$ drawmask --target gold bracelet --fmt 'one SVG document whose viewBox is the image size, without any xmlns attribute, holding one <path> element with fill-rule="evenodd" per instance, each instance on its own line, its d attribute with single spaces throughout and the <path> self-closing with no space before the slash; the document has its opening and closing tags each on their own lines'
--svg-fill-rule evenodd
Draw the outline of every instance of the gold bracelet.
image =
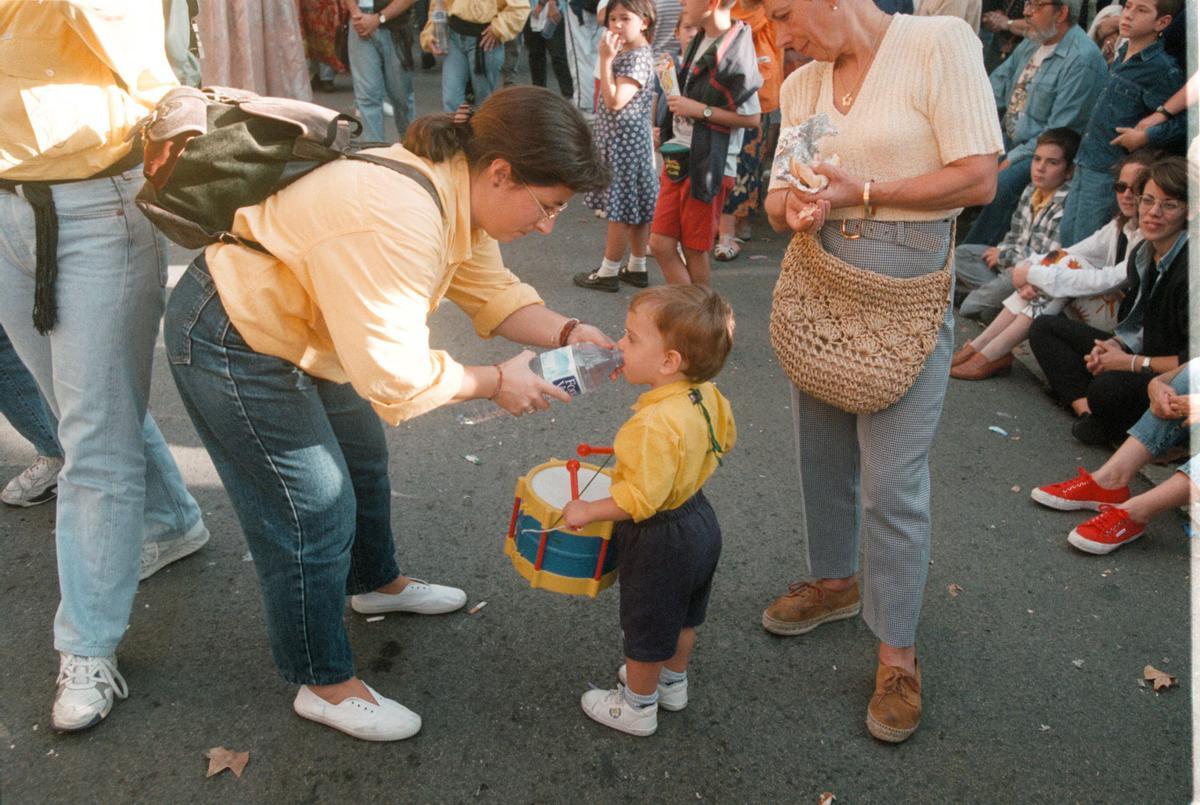
<svg viewBox="0 0 1200 805">
<path fill-rule="evenodd" d="M 862 196 L 865 218 L 874 218 L 874 212 L 870 202 L 870 189 L 875 179 L 869 179 L 864 183 Z"/>
<path fill-rule="evenodd" d="M 558 346 L 561 347 L 568 345 L 568 340 L 575 327 L 581 323 L 579 319 L 575 318 L 569 318 L 564 324 L 559 333 L 558 340 Z"/>
</svg>

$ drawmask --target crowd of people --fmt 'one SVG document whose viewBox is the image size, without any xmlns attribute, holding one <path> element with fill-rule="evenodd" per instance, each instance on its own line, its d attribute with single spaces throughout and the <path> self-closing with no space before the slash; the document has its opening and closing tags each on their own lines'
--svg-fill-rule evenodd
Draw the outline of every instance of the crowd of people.
<svg viewBox="0 0 1200 805">
<path fill-rule="evenodd" d="M 621 350 L 626 381 L 650 387 L 617 437 L 612 497 L 563 510 L 568 527 L 615 521 L 626 654 L 615 689 L 587 692 L 580 704 L 593 720 L 636 736 L 655 732 L 658 712 L 687 706 L 687 671 L 720 553 L 720 528 L 701 487 L 736 441 L 730 402 L 712 384 L 733 344 L 733 312 L 713 291 L 713 263 L 735 261 L 757 218 L 786 236 L 811 237 L 830 258 L 893 280 L 952 272 L 959 292 L 935 323 L 931 349 L 900 399 L 878 411 L 856 412 L 792 388 L 808 575 L 764 608 L 763 628 L 789 638 L 860 613 L 879 641 L 875 689 L 865 713 L 869 734 L 887 743 L 907 740 L 922 721 L 922 684 L 916 642 L 931 545 L 929 457 L 949 380 L 982 381 L 1008 373 L 1025 339 L 1080 442 L 1117 448 L 1098 470 L 1032 492 L 1039 505 L 1099 512 L 1067 536 L 1083 552 L 1107 553 L 1141 536 L 1149 520 L 1196 494 L 1191 460 L 1160 487 L 1134 496 L 1129 481 L 1148 461 L 1187 458 L 1192 425 L 1188 331 L 1188 225 L 1196 213 L 1185 128 L 1200 82 L 1183 78 L 1181 0 L 1128 0 L 1082 20 L 1080 0 L 816 0 L 308 0 L 228 4 L 148 0 L 126 16 L 27 3 L 0 7 L 1 20 L 29 64 L 0 78 L 5 96 L 36 87 L 39 101 L 0 123 L 8 148 L 0 159 L 0 409 L 38 455 L 0 494 L 10 507 L 57 501 L 56 534 L 61 602 L 53 624 L 60 665 L 50 723 L 64 733 L 95 727 L 128 692 L 116 660 L 138 582 L 205 546 L 210 534 L 148 409 L 150 366 L 161 320 L 172 375 L 191 421 L 219 473 L 256 563 L 272 655 L 301 716 L 367 740 L 400 740 L 420 730 L 420 717 L 358 678 L 342 615 L 347 595 L 354 612 L 450 613 L 465 604 L 463 590 L 410 578 L 395 559 L 384 429 L 450 403 L 486 398 L 516 417 L 538 413 L 566 394 L 530 370 L 528 349 L 497 365 L 466 366 L 430 344 L 426 316 L 444 298 L 464 309 L 478 335 L 546 348 L 587 343 Z M 363 142 L 422 178 L 347 159 L 323 166 L 235 216 L 231 239 L 207 247 L 167 297 L 164 240 L 133 203 L 144 177 L 137 128 L 176 84 L 221 84 L 308 101 L 349 69 Z M 600 266 L 572 278 L 585 291 L 638 287 L 621 340 L 550 308 L 505 266 L 499 244 L 552 228 L 577 193 L 607 227 Z M 820 114 L 835 123 L 811 169 L 820 186 L 803 192 L 771 169 L 779 136 Z M 441 67 L 443 113 L 416 118 L 412 72 Z M 987 326 L 955 350 L 954 310 Z M 514 86 L 523 42 L 535 87 Z M 967 208 L 974 221 L 956 240 L 955 219 Z M 560 91 L 545 90 L 547 54 Z"/>
</svg>

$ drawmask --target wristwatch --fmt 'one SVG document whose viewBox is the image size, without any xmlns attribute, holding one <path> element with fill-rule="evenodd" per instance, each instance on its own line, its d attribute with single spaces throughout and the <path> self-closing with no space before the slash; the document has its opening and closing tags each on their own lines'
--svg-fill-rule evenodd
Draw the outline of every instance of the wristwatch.
<svg viewBox="0 0 1200 805">
<path fill-rule="evenodd" d="M 713 111 L 712 107 L 706 105 L 702 112 L 702 116 L 704 120 L 708 120 L 711 118 Z"/>
<path fill-rule="evenodd" d="M 379 12 L 378 15 L 379 25 L 382 26 L 386 23 L 387 19 L 383 12 Z"/>
<path fill-rule="evenodd" d="M 1144 356 L 1142 360 L 1141 367 L 1141 372 L 1144 374 L 1153 374 L 1153 371 L 1151 363 L 1152 359 L 1150 356 Z"/>
<path fill-rule="evenodd" d="M 1158 105 L 1153 112 L 1161 114 L 1169 120 L 1174 118 L 1176 115 L 1168 110 L 1163 104 Z"/>
</svg>

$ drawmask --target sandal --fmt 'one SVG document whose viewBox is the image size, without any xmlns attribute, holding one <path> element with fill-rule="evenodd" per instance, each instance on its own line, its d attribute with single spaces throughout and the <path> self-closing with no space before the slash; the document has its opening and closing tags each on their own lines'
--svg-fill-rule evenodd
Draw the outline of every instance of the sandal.
<svg viewBox="0 0 1200 805">
<path fill-rule="evenodd" d="M 735 238 L 726 236 L 722 236 L 715 247 L 713 253 L 716 260 L 725 262 L 734 260 L 740 254 L 741 244 L 739 240 Z"/>
</svg>

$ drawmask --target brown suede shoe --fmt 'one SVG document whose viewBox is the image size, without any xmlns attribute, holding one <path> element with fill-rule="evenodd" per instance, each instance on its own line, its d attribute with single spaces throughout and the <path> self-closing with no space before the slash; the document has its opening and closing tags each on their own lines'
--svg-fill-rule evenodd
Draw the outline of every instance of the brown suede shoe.
<svg viewBox="0 0 1200 805">
<path fill-rule="evenodd" d="M 843 590 L 830 590 L 810 582 L 797 582 L 790 585 L 788 593 L 776 599 L 763 611 L 762 624 L 767 631 L 780 636 L 793 636 L 808 633 L 823 623 L 854 617 L 861 611 L 861 603 L 857 578 L 851 585 Z"/>
<path fill-rule="evenodd" d="M 879 665 L 877 670 L 875 692 L 869 703 L 866 720 L 868 730 L 874 738 L 891 743 L 900 743 L 912 735 L 919 726 L 922 711 L 921 694 L 921 668 L 918 660 L 914 677 L 899 667 Z"/>
<path fill-rule="evenodd" d="M 952 355 L 951 368 L 965 362 L 978 353 L 969 340 L 966 344 Z"/>
<path fill-rule="evenodd" d="M 1014 359 L 1011 353 L 989 362 L 982 353 L 978 353 L 959 365 L 950 367 L 950 376 L 954 378 L 973 381 L 986 379 L 998 375 L 1009 375 Z"/>
</svg>

